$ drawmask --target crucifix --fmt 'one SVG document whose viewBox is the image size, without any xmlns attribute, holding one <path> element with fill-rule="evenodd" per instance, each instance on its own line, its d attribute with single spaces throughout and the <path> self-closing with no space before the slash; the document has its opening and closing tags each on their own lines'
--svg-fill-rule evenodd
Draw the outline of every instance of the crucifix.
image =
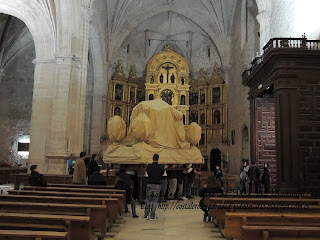
<svg viewBox="0 0 320 240">
<path fill-rule="evenodd" d="M 173 67 L 169 67 L 169 65 L 165 66 L 167 67 L 162 67 L 162 68 L 167 70 L 167 83 L 169 83 L 168 78 L 169 80 L 169 70 L 175 68 Z"/>
</svg>

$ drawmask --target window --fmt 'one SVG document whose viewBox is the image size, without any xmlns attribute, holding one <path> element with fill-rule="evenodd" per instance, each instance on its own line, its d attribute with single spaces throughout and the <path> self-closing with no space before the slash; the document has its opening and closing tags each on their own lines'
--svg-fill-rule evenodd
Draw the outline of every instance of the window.
<svg viewBox="0 0 320 240">
<path fill-rule="evenodd" d="M 180 105 L 185 105 L 185 96 L 183 94 L 181 97 Z"/>
<path fill-rule="evenodd" d="M 154 95 L 152 94 L 149 95 L 149 100 L 153 100 L 154 99 Z"/>
<path fill-rule="evenodd" d="M 202 113 L 200 116 L 200 124 L 205 124 L 205 113 Z"/>
<path fill-rule="evenodd" d="M 214 113 L 214 122 L 212 123 L 216 124 L 220 124 L 220 113 L 217 109 Z"/>
<path fill-rule="evenodd" d="M 210 47 L 207 47 L 207 55 L 209 59 L 211 55 L 211 51 Z"/>
<path fill-rule="evenodd" d="M 213 88 L 212 91 L 212 104 L 220 103 L 220 88 Z"/>
<path fill-rule="evenodd" d="M 119 84 L 116 84 L 115 89 L 115 100 L 120 100 L 120 101 L 122 100 L 123 90 L 123 86 Z"/>
<path fill-rule="evenodd" d="M 205 143 L 205 134 L 203 133 L 201 134 L 200 145 L 204 145 Z"/>
</svg>

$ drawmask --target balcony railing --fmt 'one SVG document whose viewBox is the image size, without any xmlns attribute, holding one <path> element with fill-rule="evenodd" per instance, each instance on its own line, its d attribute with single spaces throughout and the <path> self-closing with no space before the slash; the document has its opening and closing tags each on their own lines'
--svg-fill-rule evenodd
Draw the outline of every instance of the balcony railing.
<svg viewBox="0 0 320 240">
<path fill-rule="evenodd" d="M 263 54 L 253 59 L 251 63 L 251 67 L 245 70 L 242 74 L 242 78 L 243 80 L 250 75 L 254 68 L 262 62 L 267 53 L 273 49 L 295 49 L 316 50 L 320 50 L 320 40 L 307 40 L 307 38 L 273 38 L 268 41 L 268 42 L 263 48 Z"/>
</svg>

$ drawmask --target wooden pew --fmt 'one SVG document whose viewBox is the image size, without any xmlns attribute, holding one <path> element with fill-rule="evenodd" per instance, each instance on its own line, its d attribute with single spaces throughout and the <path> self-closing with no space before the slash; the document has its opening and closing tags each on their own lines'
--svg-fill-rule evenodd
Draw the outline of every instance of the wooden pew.
<svg viewBox="0 0 320 240">
<path fill-rule="evenodd" d="M 68 204 L 72 204 L 76 203 L 78 204 L 101 205 L 106 205 L 107 207 L 107 216 L 109 224 L 113 223 L 118 216 L 117 205 L 118 200 L 114 198 L 99 198 L 69 197 L 49 196 L 27 195 L 12 195 L 8 194 L 10 195 L 0 195 L 0 201 L 26 202 L 45 203 L 53 203 Z"/>
<path fill-rule="evenodd" d="M 16 230 L 0 230 L 0 239 L 7 240 L 56 240 L 67 239 L 68 233 L 66 232 L 61 232 L 41 231 L 34 231 Z"/>
<path fill-rule="evenodd" d="M 113 198 L 117 200 L 116 203 L 116 208 L 114 209 L 117 209 L 118 213 L 122 213 L 124 206 L 121 200 L 120 202 L 119 199 L 122 195 L 120 194 L 109 194 L 93 193 L 87 194 L 89 193 L 75 192 L 61 192 L 41 191 L 31 191 L 25 190 L 21 191 L 15 190 L 12 191 L 8 191 L 9 194 L 16 195 L 26 195 L 43 196 L 47 196 L 66 197 L 74 197 L 89 198 L 87 197 L 94 198 L 102 198 L 104 199 L 109 198 Z"/>
<path fill-rule="evenodd" d="M 3 184 L 8 183 L 10 173 L 11 174 L 16 174 L 23 173 L 27 173 L 27 168 L 19 167 L 12 167 L 7 166 L 9 167 L 0 167 L 0 183 Z"/>
<path fill-rule="evenodd" d="M 119 198 L 123 205 L 126 203 L 126 194 L 125 196 L 126 191 L 125 190 L 113 189 L 102 189 L 82 188 L 70 188 L 50 187 L 41 187 L 27 186 L 22 189 L 24 190 L 28 190 L 45 191 L 64 192 L 77 192 L 86 193 L 91 195 L 92 194 L 98 193 L 99 194 L 117 194 Z"/>
<path fill-rule="evenodd" d="M 30 213 L 44 214 L 63 215 L 85 216 L 89 216 L 91 224 L 92 229 L 99 229 L 103 235 L 105 234 L 108 223 L 107 216 L 107 207 L 102 205 L 93 205 L 71 204 L 42 203 L 18 202 L 14 202 L 0 201 L 0 212 Z"/>
<path fill-rule="evenodd" d="M 20 186 L 20 184 L 29 185 L 29 178 L 30 174 L 28 173 L 23 173 L 19 174 L 10 174 L 9 177 L 11 183 L 14 183 L 14 188 L 15 190 L 19 190 Z M 46 178 L 47 183 L 54 183 L 71 184 L 72 182 L 72 175 L 64 175 L 48 174 L 44 174 L 45 180 Z"/>
<path fill-rule="evenodd" d="M 241 239 L 241 232 L 242 226 L 256 225 L 263 226 L 305 226 L 320 227 L 320 214 L 310 213 L 311 214 L 289 213 L 277 213 L 255 212 L 256 213 L 248 212 L 227 212 L 225 215 L 225 227 L 223 231 L 223 235 L 227 238 L 232 238 Z"/>
<path fill-rule="evenodd" d="M 210 213 L 213 218 L 215 219 L 215 223 L 218 225 L 221 230 L 224 228 L 225 220 L 225 216 L 227 212 L 261 212 L 294 213 L 320 213 L 320 206 L 316 205 L 314 205 L 306 206 L 306 205 L 298 207 L 294 205 L 275 205 L 271 206 L 265 205 L 266 206 L 251 204 L 247 205 L 237 204 L 217 204 L 216 203 L 215 208 L 210 209 Z"/>
<path fill-rule="evenodd" d="M 71 188 L 84 188 L 101 189 L 114 189 L 114 185 L 91 185 L 75 184 L 60 184 L 54 183 L 50 183 L 49 182 L 48 187 L 54 187 Z"/>
<path fill-rule="evenodd" d="M 68 240 L 74 240 L 72 239 L 83 240 L 90 240 L 91 236 L 90 222 L 89 223 L 90 217 L 86 216 L 78 216 L 56 215 L 34 214 L 12 213 L 0 213 L 0 228 L 3 230 L 26 230 L 49 231 L 55 231 L 68 232 Z"/>
<path fill-rule="evenodd" d="M 320 239 L 320 227 L 308 227 L 302 226 L 304 227 L 292 226 L 243 226 L 242 229 L 242 235 L 241 239 L 244 240 L 248 240 L 259 239 L 263 240 L 280 239 L 298 239 L 296 238 L 303 239 L 308 239 L 308 240 L 312 239 L 316 240 Z"/>
</svg>

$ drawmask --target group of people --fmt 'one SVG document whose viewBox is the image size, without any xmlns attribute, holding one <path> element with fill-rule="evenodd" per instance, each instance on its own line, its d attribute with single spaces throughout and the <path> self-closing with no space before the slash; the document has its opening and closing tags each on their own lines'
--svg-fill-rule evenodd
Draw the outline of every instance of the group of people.
<svg viewBox="0 0 320 240">
<path fill-rule="evenodd" d="M 257 193 L 269 193 L 270 191 L 270 172 L 269 165 L 268 163 L 264 163 L 263 175 L 261 172 L 259 166 L 257 166 L 255 162 L 251 162 L 251 167 L 248 163 L 248 161 L 244 161 L 243 166 L 240 172 L 241 193 L 243 193 L 247 194 L 251 193 L 250 189 L 253 184 L 254 188 L 254 192 Z"/>
<path fill-rule="evenodd" d="M 95 154 L 92 155 L 91 158 L 88 158 L 86 152 L 82 152 L 81 151 L 79 159 L 74 158 L 74 154 L 71 154 L 70 158 L 68 161 L 68 168 L 69 174 L 73 174 L 73 183 L 76 184 L 100 185 L 106 185 L 106 179 L 102 174 L 102 169 L 100 164 L 100 167 L 98 163 L 99 159 L 99 156 Z"/>
</svg>

